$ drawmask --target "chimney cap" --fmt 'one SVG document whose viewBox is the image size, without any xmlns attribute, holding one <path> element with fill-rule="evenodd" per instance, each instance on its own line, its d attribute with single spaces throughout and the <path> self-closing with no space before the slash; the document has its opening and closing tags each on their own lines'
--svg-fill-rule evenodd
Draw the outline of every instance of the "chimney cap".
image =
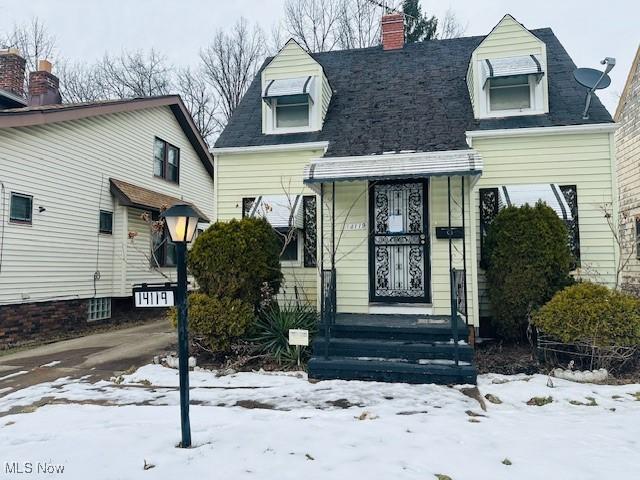
<svg viewBox="0 0 640 480">
<path fill-rule="evenodd" d="M 39 60 L 38 65 L 38 71 L 42 71 L 46 72 L 51 73 L 52 69 L 52 65 L 50 61 L 43 59 L 44 60 Z"/>
</svg>

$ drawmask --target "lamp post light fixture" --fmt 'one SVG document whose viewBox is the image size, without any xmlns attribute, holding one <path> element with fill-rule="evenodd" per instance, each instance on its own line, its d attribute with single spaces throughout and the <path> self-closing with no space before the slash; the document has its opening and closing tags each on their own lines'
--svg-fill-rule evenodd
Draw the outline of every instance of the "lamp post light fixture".
<svg viewBox="0 0 640 480">
<path fill-rule="evenodd" d="M 178 325 L 179 361 L 179 374 L 182 441 L 180 447 L 185 448 L 191 447 L 191 436 L 189 414 L 188 340 L 187 278 L 186 257 L 186 245 L 193 240 L 200 214 L 189 204 L 175 204 L 162 213 L 161 217 L 165 219 L 167 229 L 172 241 L 176 246 L 177 279 L 176 302 Z"/>
</svg>

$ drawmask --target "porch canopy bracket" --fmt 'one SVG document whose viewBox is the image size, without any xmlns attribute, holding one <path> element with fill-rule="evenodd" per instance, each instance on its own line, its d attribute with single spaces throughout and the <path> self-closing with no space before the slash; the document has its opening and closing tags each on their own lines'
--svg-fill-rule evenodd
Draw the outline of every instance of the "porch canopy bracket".
<svg viewBox="0 0 640 480">
<path fill-rule="evenodd" d="M 482 158 L 477 151 L 470 149 L 459 150 L 387 154 L 364 156 L 313 159 L 304 169 L 304 183 L 314 190 L 318 190 L 319 184 L 346 181 L 367 181 L 419 178 L 424 178 L 436 176 L 481 176 L 483 167 Z"/>
</svg>

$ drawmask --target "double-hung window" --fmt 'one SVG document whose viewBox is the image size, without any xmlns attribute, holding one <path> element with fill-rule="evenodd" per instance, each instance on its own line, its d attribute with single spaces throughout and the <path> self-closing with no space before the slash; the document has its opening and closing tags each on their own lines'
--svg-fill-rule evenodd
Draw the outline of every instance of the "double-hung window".
<svg viewBox="0 0 640 480">
<path fill-rule="evenodd" d="M 292 97 L 283 97 L 274 99 L 275 121 L 276 128 L 286 128 L 305 127 L 309 126 L 309 116 L 310 108 L 309 97 L 300 95 Z"/>
<path fill-rule="evenodd" d="M 489 80 L 489 101 L 490 111 L 515 110 L 523 110 L 531 108 L 531 88 L 528 74 L 515 76 L 496 78 Z"/>
<path fill-rule="evenodd" d="M 172 182 L 179 183 L 179 173 L 180 151 L 178 148 L 159 138 L 155 138 L 154 149 L 154 175 Z"/>
<path fill-rule="evenodd" d="M 33 197 L 29 195 L 13 192 L 11 193 L 10 212 L 10 221 L 15 223 L 30 224 L 32 223 Z"/>
</svg>

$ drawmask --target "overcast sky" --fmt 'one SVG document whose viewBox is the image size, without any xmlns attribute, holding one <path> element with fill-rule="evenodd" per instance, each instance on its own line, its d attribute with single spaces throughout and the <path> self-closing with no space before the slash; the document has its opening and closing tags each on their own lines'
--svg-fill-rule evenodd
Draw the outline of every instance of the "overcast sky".
<svg viewBox="0 0 640 480">
<path fill-rule="evenodd" d="M 118 52 L 124 49 L 148 49 L 153 47 L 165 53 L 174 64 L 191 64 L 196 62 L 199 49 L 207 44 L 214 30 L 227 27 L 241 16 L 260 24 L 267 30 L 282 17 L 284 0 L 25 0 L 0 0 L 0 30 L 5 30 L 13 24 L 27 21 L 34 15 L 44 20 L 50 30 L 56 35 L 59 53 L 68 59 L 91 61 L 103 55 L 105 51 Z M 453 9 L 467 29 L 465 35 L 486 35 L 505 13 L 510 13 L 528 28 L 551 27 L 578 66 L 600 68 L 599 61 L 608 55 L 617 58 L 617 65 L 611 73 L 612 85 L 600 95 L 610 111 L 614 111 L 640 40 L 640 0 L 454 0 L 438 1 L 422 0 L 423 10 L 440 17 L 449 8 Z"/>
</svg>

